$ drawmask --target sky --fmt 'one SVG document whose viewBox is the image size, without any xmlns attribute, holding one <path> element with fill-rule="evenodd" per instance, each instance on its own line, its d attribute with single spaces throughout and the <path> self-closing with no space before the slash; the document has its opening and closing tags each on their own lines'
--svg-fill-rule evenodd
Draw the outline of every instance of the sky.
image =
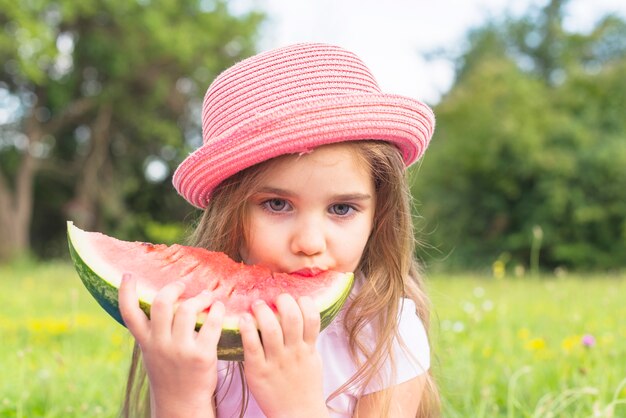
<svg viewBox="0 0 626 418">
<path fill-rule="evenodd" d="M 310 41 L 332 43 L 348 49 L 360 56 L 373 73 L 384 92 L 405 95 L 435 104 L 450 86 L 453 81 L 453 64 L 447 60 L 425 60 L 421 54 L 441 48 L 453 51 L 461 49 L 464 36 L 468 29 L 478 26 L 490 19 L 500 17 L 507 13 L 513 16 L 520 16 L 532 7 L 543 7 L 548 0 L 320 0 L 240 0 L 235 2 L 235 7 L 257 7 L 268 13 L 268 20 L 263 28 L 258 50 L 265 50 L 298 42 Z M 565 28 L 571 31 L 588 32 L 600 18 L 611 11 L 626 19 L 626 0 L 571 0 L 566 9 Z"/>
</svg>

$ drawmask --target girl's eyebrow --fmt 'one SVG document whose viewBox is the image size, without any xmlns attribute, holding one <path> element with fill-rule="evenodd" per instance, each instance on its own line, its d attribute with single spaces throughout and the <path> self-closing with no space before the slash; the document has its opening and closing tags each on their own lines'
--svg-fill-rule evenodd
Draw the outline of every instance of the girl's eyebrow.
<svg viewBox="0 0 626 418">
<path fill-rule="evenodd" d="M 362 201 L 367 200 L 372 198 L 373 197 L 369 194 L 359 193 L 350 193 L 346 194 L 342 194 L 333 196 L 334 200 L 345 201 Z"/>
<path fill-rule="evenodd" d="M 345 193 L 333 195 L 333 200 L 346 201 L 362 201 L 371 199 L 372 197 L 369 193 Z M 257 193 L 261 193 L 274 194 L 280 196 L 291 197 L 295 197 L 297 193 L 289 190 L 273 187 L 266 186 L 259 189 Z"/>
<path fill-rule="evenodd" d="M 276 195 L 289 197 L 293 197 L 297 194 L 293 192 L 288 190 L 274 187 L 266 186 L 260 188 L 257 193 L 275 194 Z"/>
</svg>

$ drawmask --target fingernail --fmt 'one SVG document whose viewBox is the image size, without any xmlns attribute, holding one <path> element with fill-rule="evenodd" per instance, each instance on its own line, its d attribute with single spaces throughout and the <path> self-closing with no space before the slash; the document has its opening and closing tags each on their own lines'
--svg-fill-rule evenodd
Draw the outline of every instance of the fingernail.
<svg viewBox="0 0 626 418">
<path fill-rule="evenodd" d="M 129 273 L 123 273 L 122 277 L 122 281 L 126 281 L 130 279 L 131 278 L 131 274 Z"/>
</svg>

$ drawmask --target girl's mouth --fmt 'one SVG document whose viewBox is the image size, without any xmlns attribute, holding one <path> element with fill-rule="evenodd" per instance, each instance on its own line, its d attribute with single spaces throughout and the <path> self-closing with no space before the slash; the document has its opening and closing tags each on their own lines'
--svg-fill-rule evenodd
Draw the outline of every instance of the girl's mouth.
<svg viewBox="0 0 626 418">
<path fill-rule="evenodd" d="M 318 275 L 324 272 L 325 270 L 318 268 L 304 268 L 299 270 L 291 272 L 290 274 L 303 276 L 304 277 L 313 277 Z"/>
</svg>

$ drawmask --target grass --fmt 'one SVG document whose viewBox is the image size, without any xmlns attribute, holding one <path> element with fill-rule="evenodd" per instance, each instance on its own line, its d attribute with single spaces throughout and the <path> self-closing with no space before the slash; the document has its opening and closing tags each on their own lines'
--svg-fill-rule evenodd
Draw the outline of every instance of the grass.
<svg viewBox="0 0 626 418">
<path fill-rule="evenodd" d="M 626 277 L 583 277 L 496 280 L 484 277 L 433 277 L 429 285 L 434 307 L 431 328 L 435 357 L 434 370 L 441 389 L 445 417 L 626 417 L 626 314 Z M 86 292 L 72 268 L 65 264 L 0 266 L 0 417 L 116 417 L 121 400 L 132 342 L 123 328 L 109 318 Z"/>
<path fill-rule="evenodd" d="M 441 388 L 447 417 L 611 417 L 626 416 L 626 303 L 626 277 L 583 277 L 528 279 L 519 278 L 497 280 L 478 277 L 456 277 L 436 278 L 431 284 L 431 296 L 435 310 L 432 327 L 434 348 L 437 357 L 435 369 Z"/>
<path fill-rule="evenodd" d="M 0 267 L 0 333 L 2 340 L 0 347 L 0 417 L 115 417 L 119 407 L 132 343 L 123 328 L 109 318 L 84 289 L 74 270 L 66 264 L 48 264 L 37 266 Z"/>
</svg>

